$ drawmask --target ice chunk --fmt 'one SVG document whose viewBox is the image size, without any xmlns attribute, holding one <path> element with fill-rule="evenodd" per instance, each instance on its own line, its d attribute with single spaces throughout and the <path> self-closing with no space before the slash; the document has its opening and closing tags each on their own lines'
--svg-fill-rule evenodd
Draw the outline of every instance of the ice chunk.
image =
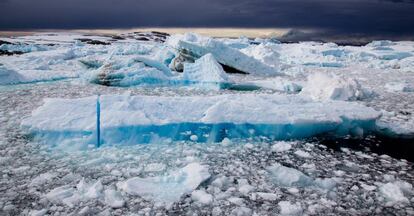
<svg viewBox="0 0 414 216">
<path fill-rule="evenodd" d="M 310 153 L 302 150 L 298 150 L 294 152 L 294 154 L 300 157 L 305 158 L 309 158 L 311 157 Z"/>
<path fill-rule="evenodd" d="M 58 203 L 62 202 L 71 206 L 72 204 L 70 199 L 74 194 L 76 191 L 73 187 L 69 186 L 61 186 L 63 187 L 59 187 L 52 190 L 50 192 L 46 194 L 46 198 L 52 202 L 57 203 Z"/>
<path fill-rule="evenodd" d="M 242 84 L 249 85 L 254 85 L 262 88 L 269 89 L 270 89 L 292 93 L 296 93 L 301 91 L 302 90 L 302 86 L 295 82 L 290 81 L 282 78 L 283 77 L 274 77 L 276 78 L 271 78 L 264 80 L 260 80 L 252 81 L 244 83 Z"/>
<path fill-rule="evenodd" d="M 145 56 L 138 56 L 134 58 L 134 61 L 139 62 L 143 62 L 144 64 L 157 69 L 161 71 L 167 76 L 172 76 L 171 70 L 163 63 L 156 60 L 154 60 Z"/>
<path fill-rule="evenodd" d="M 105 190 L 104 195 L 105 193 L 105 203 L 108 205 L 113 208 L 120 208 L 124 206 L 125 202 L 122 197 L 121 193 L 113 189 L 107 189 L 109 190 Z"/>
<path fill-rule="evenodd" d="M 333 189 L 336 185 L 339 180 L 335 179 L 328 178 L 322 179 L 321 178 L 313 179 L 300 171 L 293 168 L 286 167 L 278 163 L 266 168 L 269 174 L 270 180 L 275 184 L 279 186 L 286 187 L 310 187 L 327 192 Z"/>
<path fill-rule="evenodd" d="M 292 148 L 292 144 L 291 143 L 282 141 L 283 142 L 278 142 L 273 145 L 272 146 L 271 148 L 273 152 L 282 152 L 290 150 Z"/>
<path fill-rule="evenodd" d="M 184 66 L 183 79 L 188 82 L 196 84 L 207 85 L 217 85 L 220 89 L 220 87 L 224 87 L 230 83 L 229 77 L 227 75 L 224 71 L 222 67 L 216 60 L 213 55 L 207 54 L 194 62 L 196 63 L 185 63 Z"/>
<path fill-rule="evenodd" d="M 304 174 L 298 170 L 291 168 L 283 166 L 277 163 L 267 168 L 268 171 L 270 175 L 271 180 L 278 185 L 285 187 L 298 186 L 304 187 L 309 186 L 313 184 L 313 179 Z"/>
<path fill-rule="evenodd" d="M 136 177 L 129 179 L 123 182 L 118 183 L 117 186 L 128 194 L 141 196 L 146 199 L 154 201 L 158 205 L 162 205 L 171 206 L 174 202 L 179 201 L 182 195 L 190 193 L 198 187 L 199 185 L 210 177 L 207 166 L 196 163 L 191 163 L 184 167 L 167 175 L 163 176 L 149 177 L 144 178 Z"/>
<path fill-rule="evenodd" d="M 379 191 L 382 196 L 389 202 L 409 202 L 409 200 L 405 197 L 403 192 L 398 184 L 390 182 L 389 183 L 383 184 L 383 185 L 379 187 Z"/>
<path fill-rule="evenodd" d="M 148 56 L 141 56 L 123 57 L 116 56 L 108 60 L 106 64 L 95 70 L 84 75 L 84 78 L 94 83 L 110 86 L 123 86 L 146 85 L 167 85 L 171 80 L 172 74 L 169 68 L 162 63 L 152 59 Z"/>
<path fill-rule="evenodd" d="M 40 210 L 32 210 L 29 214 L 29 216 L 41 216 L 46 215 L 46 214 L 48 210 L 46 209 L 42 209 Z"/>
<path fill-rule="evenodd" d="M 301 203 L 295 203 L 293 204 L 288 201 L 280 201 L 278 204 L 278 205 L 280 208 L 280 214 L 283 215 L 292 215 L 290 216 L 297 215 L 302 215 L 303 210 L 300 204 Z"/>
<path fill-rule="evenodd" d="M 341 135 L 352 134 L 355 129 L 369 131 L 375 129 L 375 121 L 381 114 L 371 108 L 352 102 L 335 101 L 317 102 L 295 95 L 284 96 L 276 95 L 235 94 L 205 97 L 196 96 L 192 97 L 133 96 L 123 95 L 101 96 L 101 136 L 103 144 L 125 144 L 148 143 L 154 139 L 162 137 L 177 140 L 188 140 L 192 134 L 198 137 L 198 142 L 217 142 L 226 138 L 252 137 L 250 131 L 254 131 L 256 136 L 266 136 L 273 139 L 286 139 L 307 137 L 322 133 L 331 132 Z M 23 120 L 22 125 L 47 143 L 62 144 L 65 139 L 77 138 L 76 143 L 94 143 L 95 136 L 91 136 L 95 131 L 96 113 L 95 109 L 96 97 L 75 99 L 46 99 L 44 105 L 35 110 L 30 117 Z M 193 131 L 190 135 L 183 133 L 187 131 Z"/>
<path fill-rule="evenodd" d="M 391 82 L 386 84 L 385 85 L 385 89 L 390 92 L 414 92 L 414 87 L 410 87 L 408 83 L 402 82 Z"/>
<path fill-rule="evenodd" d="M 252 57 L 248 56 L 236 49 L 230 47 L 222 42 L 215 39 L 200 36 L 195 34 L 190 34 L 188 33 L 184 35 L 175 35 L 169 38 L 167 42 L 169 45 L 180 50 L 186 50 L 192 54 L 193 56 L 200 57 L 210 53 L 222 64 L 246 73 L 257 75 L 280 75 L 277 69 L 269 66 Z"/>
<path fill-rule="evenodd" d="M 280 195 L 272 193 L 257 192 L 256 195 L 258 196 L 262 199 L 268 201 L 274 201 L 278 199 L 279 197 L 280 199 Z"/>
<path fill-rule="evenodd" d="M 57 174 L 56 173 L 52 173 L 49 172 L 41 174 L 33 179 L 32 180 L 30 184 L 30 186 L 39 186 L 47 182 L 53 180 L 56 176 L 57 178 Z"/>
<path fill-rule="evenodd" d="M 317 73 L 309 75 L 307 83 L 300 94 L 308 95 L 315 100 L 343 100 L 348 101 L 357 100 L 363 98 L 365 94 L 360 84 L 354 79 L 345 79 L 335 75 L 323 73 Z"/>
<path fill-rule="evenodd" d="M 101 197 L 103 189 L 103 185 L 99 180 L 94 183 L 87 183 L 83 178 L 76 187 L 76 189 L 71 186 L 66 185 L 54 189 L 45 195 L 47 199 L 54 203 L 62 203 L 71 207 L 82 201 L 86 201 L 92 199 L 97 199 Z"/>
<path fill-rule="evenodd" d="M 193 201 L 198 202 L 202 204 L 207 205 L 211 204 L 213 201 L 213 196 L 207 193 L 203 190 L 196 190 L 192 192 L 191 196 Z"/>
<path fill-rule="evenodd" d="M 279 45 L 271 43 L 265 43 L 267 44 L 262 43 L 262 44 L 247 47 L 247 48 L 241 50 L 241 52 L 245 53 L 247 55 L 259 60 L 260 61 L 265 64 L 273 67 L 278 68 L 280 65 L 280 58 L 279 60 L 280 55 L 278 52 L 279 48 L 280 49 Z"/>
</svg>

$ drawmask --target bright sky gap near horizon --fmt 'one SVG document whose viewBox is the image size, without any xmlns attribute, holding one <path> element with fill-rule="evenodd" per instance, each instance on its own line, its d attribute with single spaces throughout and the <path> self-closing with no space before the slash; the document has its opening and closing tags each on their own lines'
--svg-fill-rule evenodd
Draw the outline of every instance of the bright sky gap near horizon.
<svg viewBox="0 0 414 216">
<path fill-rule="evenodd" d="M 328 32 L 341 33 L 357 33 L 367 35 L 397 35 L 414 36 L 414 0 L 408 0 L 264 0 L 177 0 L 173 1 L 167 0 L 154 0 L 150 1 L 136 0 L 64 0 L 60 1 L 50 0 L 0 0 L 0 30 L 47 29 L 78 29 L 111 28 L 158 27 L 203 27 L 282 28 L 317 29 Z"/>
</svg>

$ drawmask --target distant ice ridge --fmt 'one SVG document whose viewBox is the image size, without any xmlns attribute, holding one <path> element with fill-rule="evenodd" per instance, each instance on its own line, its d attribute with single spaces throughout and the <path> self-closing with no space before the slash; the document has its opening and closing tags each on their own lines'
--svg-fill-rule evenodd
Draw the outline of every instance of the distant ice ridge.
<svg viewBox="0 0 414 216">
<path fill-rule="evenodd" d="M 174 35 L 169 38 L 166 43 L 170 46 L 179 50 L 189 52 L 191 56 L 200 57 L 210 53 L 222 64 L 246 73 L 254 75 L 264 76 L 281 75 L 277 68 L 267 65 L 256 59 L 245 54 L 237 49 L 233 48 L 218 40 L 190 33 L 187 33 L 183 35 Z M 273 64 L 277 64 L 276 62 Z"/>
<path fill-rule="evenodd" d="M 130 195 L 137 195 L 149 200 L 154 201 L 156 205 L 164 205 L 168 207 L 172 205 L 174 202 L 179 201 L 184 194 L 189 194 L 198 187 L 201 183 L 210 178 L 210 174 L 208 170 L 208 166 L 205 166 L 198 163 L 191 163 L 178 170 L 163 176 L 147 177 L 143 178 L 139 177 L 135 177 L 119 183 L 116 186 Z"/>
<path fill-rule="evenodd" d="M 281 139 L 302 138 L 330 132 L 339 135 L 360 135 L 375 129 L 375 123 L 380 114 L 371 108 L 352 102 L 333 101 L 315 102 L 309 99 L 295 95 L 286 96 L 245 94 L 243 95 L 227 95 L 204 97 L 180 97 L 112 95 L 101 96 L 101 135 L 103 144 L 131 144 L 157 142 L 162 138 L 177 140 L 196 140 L 200 142 L 218 142 L 227 137 L 234 138 L 257 136 L 264 136 L 274 139 Z M 44 105 L 35 110 L 29 118 L 23 120 L 22 126 L 35 134 L 45 142 L 53 144 L 59 143 L 62 147 L 85 147 L 85 145 L 96 143 L 94 134 L 96 118 L 95 103 L 96 97 L 88 97 L 77 99 L 46 99 Z M 197 139 L 190 138 L 194 135 Z"/>
<path fill-rule="evenodd" d="M 77 73 L 70 71 L 43 70 L 21 70 L 18 72 L 12 69 L 7 68 L 3 65 L 0 65 L 0 85 L 15 84 L 24 83 L 28 83 L 44 81 L 50 81 L 63 79 L 70 78 L 74 78 L 79 77 Z"/>
</svg>

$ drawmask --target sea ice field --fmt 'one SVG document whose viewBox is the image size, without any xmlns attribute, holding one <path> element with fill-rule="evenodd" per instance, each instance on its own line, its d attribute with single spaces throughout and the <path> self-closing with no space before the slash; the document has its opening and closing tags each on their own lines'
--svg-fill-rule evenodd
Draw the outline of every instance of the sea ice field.
<svg viewBox="0 0 414 216">
<path fill-rule="evenodd" d="M 282 43 L 274 38 L 213 38 L 191 33 L 170 35 L 162 32 L 136 32 L 116 35 L 88 35 L 77 33 L 42 33 L 25 36 L 0 38 L 0 215 L 238 215 L 414 215 L 414 41 L 377 41 L 361 46 L 316 42 Z"/>
</svg>

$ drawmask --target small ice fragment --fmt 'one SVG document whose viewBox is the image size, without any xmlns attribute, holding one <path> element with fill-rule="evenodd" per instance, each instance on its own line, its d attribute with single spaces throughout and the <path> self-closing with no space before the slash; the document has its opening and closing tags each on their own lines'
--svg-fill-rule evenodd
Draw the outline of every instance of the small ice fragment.
<svg viewBox="0 0 414 216">
<path fill-rule="evenodd" d="M 296 155 L 303 158 L 310 158 L 311 156 L 309 153 L 301 150 L 297 150 L 296 152 L 295 150 L 295 155 Z"/>
<path fill-rule="evenodd" d="M 121 193 L 113 189 L 107 189 L 109 190 L 105 190 L 104 195 L 105 193 L 105 203 L 108 205 L 112 208 L 122 208 L 120 207 L 124 206 L 125 202 L 122 197 Z"/>
<path fill-rule="evenodd" d="M 394 202 L 408 202 L 408 200 L 404 195 L 402 191 L 398 185 L 394 183 L 390 182 L 389 183 L 383 184 L 383 185 L 379 187 L 379 191 L 382 196 L 387 200 L 385 201 Z"/>
<path fill-rule="evenodd" d="M 237 197 L 232 197 L 228 198 L 228 201 L 236 205 L 241 206 L 244 204 L 244 199 Z"/>
<path fill-rule="evenodd" d="M 196 190 L 191 193 L 191 197 L 193 201 L 198 202 L 202 204 L 207 205 L 211 204 L 213 200 L 213 196 L 207 193 L 203 190 Z"/>
<path fill-rule="evenodd" d="M 282 152 L 290 150 L 292 148 L 292 144 L 288 142 L 285 142 L 281 141 L 283 142 L 278 142 L 273 145 L 272 144 L 271 150 L 274 152 Z"/>
<path fill-rule="evenodd" d="M 275 183 L 278 185 L 286 187 L 297 186 L 308 186 L 313 184 L 313 180 L 309 177 L 298 170 L 291 168 L 283 166 L 280 164 L 276 163 L 276 164 L 272 166 L 267 168 L 268 171 L 270 175 L 270 177 L 273 181 Z"/>
<path fill-rule="evenodd" d="M 30 211 L 29 216 L 42 216 L 46 214 L 48 210 L 46 209 L 43 209 L 39 210 L 34 210 Z"/>
<path fill-rule="evenodd" d="M 262 199 L 268 201 L 273 201 L 277 200 L 280 196 L 276 194 L 272 193 L 257 192 L 256 194 Z"/>
<path fill-rule="evenodd" d="M 245 185 L 241 185 L 238 190 L 239 190 L 239 192 L 245 195 L 246 195 L 255 189 L 254 188 L 254 187 L 248 184 L 243 184 Z"/>
<path fill-rule="evenodd" d="M 223 146 L 227 146 L 231 144 L 232 142 L 229 138 L 225 137 L 221 142 L 221 143 Z"/>
<path fill-rule="evenodd" d="M 278 204 L 281 210 L 280 209 L 280 214 L 283 215 L 301 215 L 303 211 L 302 207 L 301 207 L 300 203 L 297 203 L 293 204 L 288 201 L 280 201 Z"/>
<path fill-rule="evenodd" d="M 190 140 L 196 142 L 198 140 L 198 136 L 196 135 L 191 135 L 190 138 Z"/>
</svg>

